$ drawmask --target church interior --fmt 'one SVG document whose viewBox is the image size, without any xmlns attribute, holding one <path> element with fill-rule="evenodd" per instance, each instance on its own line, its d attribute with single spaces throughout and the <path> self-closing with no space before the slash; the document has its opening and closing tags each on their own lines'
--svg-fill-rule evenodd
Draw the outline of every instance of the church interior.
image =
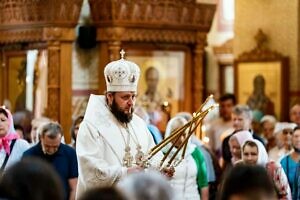
<svg viewBox="0 0 300 200">
<path fill-rule="evenodd" d="M 68 149 L 72 158 L 72 176 L 65 180 L 65 198 L 51 199 L 75 199 L 76 188 L 84 191 L 92 181 L 113 185 L 123 177 L 150 166 L 150 159 L 162 153 L 163 158 L 158 169 L 171 182 L 175 179 L 175 189 L 184 187 L 181 199 L 195 199 L 214 200 L 219 192 L 226 200 L 226 185 L 233 190 L 251 182 L 255 192 L 244 193 L 257 200 L 260 194 L 268 198 L 277 195 L 278 199 L 300 200 L 300 0 L 0 0 L 0 164 L 0 199 L 2 190 L 1 179 L 7 163 L 11 154 L 17 162 L 27 155 L 36 153 L 52 162 L 58 172 L 67 166 L 67 161 L 53 161 L 62 148 Z M 185 174 L 185 182 L 188 174 L 193 172 L 192 183 L 186 182 L 176 185 L 177 171 Z M 127 90 L 108 90 L 109 87 L 122 87 L 122 81 L 134 85 L 138 79 L 137 89 Z M 267 177 L 263 183 L 264 175 L 259 176 L 259 169 L 252 169 L 254 165 L 262 166 Z M 229 178 L 231 172 L 239 174 L 237 183 Z M 48 138 L 47 134 L 52 126 L 57 132 Z M 12 155 L 15 142 L 19 151 L 19 155 Z M 282 170 L 275 175 L 265 171 L 270 169 Z M 166 168 L 163 164 L 168 157 L 172 157 Z M 253 152 L 257 157 L 251 161 L 248 156 Z M 120 64 L 115 72 L 113 61 Z M 247 165 L 250 169 L 244 169 L 237 164 Z M 106 139 L 102 131 L 111 133 Z M 19 138 L 27 140 L 26 145 L 20 142 Z M 122 106 L 126 99 L 129 108 Z M 191 196 L 190 188 L 197 196 Z M 249 175 L 251 169 L 256 175 Z M 249 170 L 243 178 L 244 170 Z M 47 147 L 46 138 L 51 145 Z M 52 142 L 58 138 L 54 146 Z"/>
<path fill-rule="evenodd" d="M 121 49 L 125 50 L 127 59 L 134 61 L 141 67 L 141 78 L 138 92 L 140 96 L 147 88 L 145 73 L 149 67 L 154 67 L 160 75 L 157 89 L 160 94 L 167 113 L 171 116 L 178 112 L 186 111 L 191 112 L 195 111 L 208 95 L 213 94 L 216 100 L 225 93 L 234 93 L 237 97 L 238 103 L 245 103 L 253 90 L 253 80 L 256 75 L 263 75 L 265 80 L 265 94 L 274 101 L 274 113 L 279 120 L 288 121 L 289 108 L 299 100 L 300 83 L 298 79 L 300 72 L 298 65 L 299 61 L 299 24 L 298 15 L 300 6 L 298 0 L 281 1 L 277 0 L 271 1 L 216 0 L 178 1 L 95 1 L 91 0 L 51 1 L 27 1 L 23 3 L 17 0 L 9 0 L 1 2 L 0 46 L 1 50 L 0 103 L 9 107 L 14 112 L 28 110 L 34 118 L 45 116 L 60 122 L 65 130 L 69 130 L 73 119 L 83 114 L 90 94 L 103 94 L 105 90 L 103 71 L 106 64 L 110 61 L 119 59 Z M 70 136 L 67 132 L 65 141 L 70 141 Z"/>
<path fill-rule="evenodd" d="M 215 100 L 226 93 L 234 93 L 238 103 L 245 104 L 254 89 L 254 78 L 261 75 L 265 94 L 273 104 L 272 111 L 277 118 L 283 121 L 289 121 L 289 108 L 299 100 L 300 90 L 299 74 L 300 30 L 299 16 L 300 4 L 298 0 L 247 1 L 241 0 L 186 0 L 182 1 L 170 0 L 155 1 L 141 0 L 128 1 L 94 0 L 78 0 L 58 1 L 54 0 L 34 1 L 5 0 L 0 2 L 0 89 L 0 102 L 14 113 L 19 113 L 19 120 L 31 118 L 47 117 L 59 122 L 64 129 L 66 142 L 72 141 L 69 132 L 73 119 L 83 114 L 90 94 L 104 94 L 105 88 L 103 69 L 108 62 L 120 59 L 120 50 L 125 49 L 125 58 L 138 64 L 141 69 L 141 77 L 138 92 L 138 102 L 142 105 L 154 110 L 157 102 L 168 118 L 179 112 L 194 112 L 209 95 L 213 93 Z M 146 76 L 155 81 L 151 84 L 158 96 L 151 100 L 140 98 L 151 85 Z"/>
</svg>

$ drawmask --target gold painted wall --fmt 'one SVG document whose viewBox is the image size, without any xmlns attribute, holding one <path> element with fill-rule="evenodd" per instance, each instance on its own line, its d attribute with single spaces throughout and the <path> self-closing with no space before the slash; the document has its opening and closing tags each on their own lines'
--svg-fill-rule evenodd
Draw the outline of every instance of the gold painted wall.
<svg viewBox="0 0 300 200">
<path fill-rule="evenodd" d="M 255 47 L 255 42 L 253 37 L 260 27 L 269 38 L 269 48 L 277 51 L 290 58 L 290 91 L 293 93 L 299 93 L 300 89 L 300 82 L 298 78 L 300 74 L 299 61 L 299 4 L 300 4 L 299 0 L 236 0 L 235 5 L 235 19 L 234 32 L 235 36 L 234 41 L 234 56 L 236 57 L 245 51 L 249 51 Z"/>
</svg>

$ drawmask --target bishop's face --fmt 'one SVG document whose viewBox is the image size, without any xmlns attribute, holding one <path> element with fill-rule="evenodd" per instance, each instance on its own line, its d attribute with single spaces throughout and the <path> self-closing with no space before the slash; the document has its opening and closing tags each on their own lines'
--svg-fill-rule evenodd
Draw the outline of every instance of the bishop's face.
<svg viewBox="0 0 300 200">
<path fill-rule="evenodd" d="M 113 93 L 108 93 L 107 96 L 108 104 L 111 110 L 111 111 L 118 120 L 123 123 L 127 123 L 131 121 L 135 103 L 136 99 L 136 93 L 134 92 L 117 92 Z"/>
</svg>

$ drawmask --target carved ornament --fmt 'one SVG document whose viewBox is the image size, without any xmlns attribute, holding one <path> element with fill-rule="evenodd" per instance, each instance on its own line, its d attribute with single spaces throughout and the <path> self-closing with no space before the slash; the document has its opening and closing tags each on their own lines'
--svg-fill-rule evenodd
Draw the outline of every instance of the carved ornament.
<svg viewBox="0 0 300 200">
<path fill-rule="evenodd" d="M 66 1 L 58 0 L 2 0 L 0 4 L 0 29 L 10 29 L 30 27 L 51 26 L 56 25 L 54 26 L 74 27 L 77 25 L 82 4 L 82 0 L 68 0 Z"/>
<path fill-rule="evenodd" d="M 42 29 L 16 29 L 14 30 L 0 30 L 0 43 L 3 44 L 11 43 L 24 42 L 24 41 L 29 42 L 37 42 L 42 41 L 42 37 L 43 33 Z"/>
<path fill-rule="evenodd" d="M 238 56 L 237 61 L 261 61 L 278 60 L 282 59 L 284 56 L 278 52 L 277 51 L 273 51 L 271 50 L 267 47 L 268 43 L 267 44 L 268 38 L 267 36 L 260 28 L 257 33 L 254 37 L 254 39 L 256 42 L 256 47 L 250 51 L 245 52 Z"/>
<path fill-rule="evenodd" d="M 185 30 L 199 30 L 208 31 L 212 22 L 216 6 L 213 4 L 196 3 L 196 0 L 139 0 L 88 0 L 91 8 L 91 15 L 95 25 L 103 27 L 112 25 L 116 26 L 129 27 L 166 28 L 171 28 Z"/>
<path fill-rule="evenodd" d="M 165 42 L 176 43 L 189 44 L 196 43 L 197 39 L 197 34 L 195 31 L 179 30 L 167 30 L 163 29 L 159 30 L 158 29 L 134 28 L 126 28 L 128 29 L 118 27 L 114 28 L 110 27 L 111 28 L 99 28 L 98 31 L 98 36 L 97 40 L 104 41 L 112 41 L 116 40 L 130 42 Z"/>
</svg>

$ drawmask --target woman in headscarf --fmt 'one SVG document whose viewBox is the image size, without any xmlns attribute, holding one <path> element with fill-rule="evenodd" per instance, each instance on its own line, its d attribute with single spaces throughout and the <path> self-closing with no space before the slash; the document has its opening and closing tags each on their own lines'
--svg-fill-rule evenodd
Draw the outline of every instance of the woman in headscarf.
<svg viewBox="0 0 300 200">
<path fill-rule="evenodd" d="M 288 155 L 283 158 L 280 162 L 287 176 L 288 180 L 292 193 L 293 200 L 299 200 L 300 198 L 300 127 L 298 126 L 293 130 L 292 137 L 292 141 L 293 151 Z"/>
<path fill-rule="evenodd" d="M 173 176 L 170 180 L 170 183 L 176 193 L 176 199 L 203 200 L 208 200 L 208 183 L 207 178 L 206 167 L 203 156 L 199 149 L 195 145 L 191 143 L 190 139 L 189 139 L 184 159 L 181 160 L 182 150 L 177 154 L 175 161 L 175 172 Z M 180 116 L 176 116 L 169 121 L 166 128 L 165 137 L 167 137 L 175 130 L 181 127 L 187 123 L 186 119 Z M 171 142 L 175 142 L 175 148 L 173 148 L 169 155 L 170 159 L 173 156 L 177 149 L 183 141 L 184 137 L 183 135 L 177 142 L 173 141 Z M 172 144 L 170 144 L 162 151 L 166 152 Z"/>
<path fill-rule="evenodd" d="M 13 123 L 13 119 L 11 114 L 10 111 L 3 107 L 0 107 L 0 164 L 1 168 L 0 170 L 1 172 L 16 162 L 20 160 L 22 156 L 24 151 L 25 151 L 29 148 L 29 144 L 24 140 L 20 139 L 14 128 Z"/>
<path fill-rule="evenodd" d="M 232 135 L 229 140 L 230 151 L 232 156 L 232 160 L 231 161 L 232 165 L 236 164 L 242 157 L 241 148 L 244 142 L 248 140 L 253 139 L 253 138 L 252 134 L 248 131 L 244 130 L 236 132 L 234 135 Z"/>
<path fill-rule="evenodd" d="M 261 142 L 255 139 L 253 139 L 245 142 L 242 147 L 242 163 L 243 163 L 251 165 L 259 165 L 263 167 L 267 170 L 269 177 L 272 179 L 278 199 L 283 200 L 291 200 L 291 193 L 287 178 L 282 168 L 279 164 L 276 164 L 276 162 L 268 160 L 268 155 L 265 148 Z"/>
</svg>

